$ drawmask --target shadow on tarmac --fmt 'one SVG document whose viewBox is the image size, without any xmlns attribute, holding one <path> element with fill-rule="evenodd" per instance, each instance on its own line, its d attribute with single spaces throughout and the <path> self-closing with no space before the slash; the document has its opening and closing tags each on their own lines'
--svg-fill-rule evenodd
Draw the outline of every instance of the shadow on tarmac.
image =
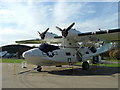
<svg viewBox="0 0 120 90">
<path fill-rule="evenodd" d="M 74 76 L 90 76 L 94 75 L 92 76 L 97 75 L 110 75 L 118 73 L 120 73 L 120 67 L 101 67 L 99 66 L 95 67 L 97 66 L 93 66 L 88 70 L 82 70 L 82 68 L 77 68 L 73 69 L 75 68 L 71 69 L 59 70 L 48 71 L 49 74 L 60 75 L 66 75 L 69 76 L 67 75 Z"/>
</svg>

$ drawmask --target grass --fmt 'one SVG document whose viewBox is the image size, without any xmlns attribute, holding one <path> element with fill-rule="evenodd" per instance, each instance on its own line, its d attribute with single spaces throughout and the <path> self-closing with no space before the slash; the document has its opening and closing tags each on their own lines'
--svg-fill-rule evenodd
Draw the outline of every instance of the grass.
<svg viewBox="0 0 120 90">
<path fill-rule="evenodd" d="M 0 63 L 20 63 L 25 60 L 23 59 L 4 59 L 6 58 L 2 59 L 4 58 L 0 59 Z"/>
<path fill-rule="evenodd" d="M 96 66 L 100 66 L 111 67 L 120 67 L 120 62 L 119 64 L 117 63 L 114 63 L 110 64 L 97 64 L 98 65 Z M 76 63 L 75 65 L 81 66 L 83 64 L 81 63 Z M 96 65 L 96 64 L 89 64 L 92 65 Z"/>
<path fill-rule="evenodd" d="M 112 59 L 110 60 L 106 60 L 109 61 L 116 62 L 120 62 L 120 60 L 116 60 Z"/>
<path fill-rule="evenodd" d="M 112 63 L 114 64 L 101 64 L 98 66 L 102 66 L 111 67 L 120 67 L 120 63 L 118 64 Z"/>
<path fill-rule="evenodd" d="M 8 59 L 2 58 L 1 60 L 0 58 L 0 63 L 23 63 L 21 62 L 26 60 L 22 59 Z M 120 62 L 119 64 L 117 63 L 113 63 L 111 64 L 96 64 L 99 66 L 114 67 L 120 67 Z M 79 66 L 80 65 L 81 67 L 82 63 L 77 63 L 74 65 L 78 65 Z M 109 60 L 115 62 L 119 62 L 119 60 Z M 91 63 L 90 65 L 92 65 Z M 95 65 L 95 64 L 94 63 L 94 65 Z"/>
<path fill-rule="evenodd" d="M 116 62 L 120 62 L 120 60 L 118 60 L 114 58 L 108 57 L 104 57 L 103 61 L 104 60 Z"/>
</svg>

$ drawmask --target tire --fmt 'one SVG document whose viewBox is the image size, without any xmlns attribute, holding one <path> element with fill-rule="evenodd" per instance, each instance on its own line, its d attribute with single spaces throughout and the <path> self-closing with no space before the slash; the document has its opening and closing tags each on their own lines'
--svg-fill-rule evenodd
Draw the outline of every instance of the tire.
<svg viewBox="0 0 120 90">
<path fill-rule="evenodd" d="M 86 62 L 83 62 L 82 67 L 83 70 L 88 70 L 89 68 L 89 64 L 86 60 Z"/>
<path fill-rule="evenodd" d="M 42 69 L 41 66 L 37 66 L 37 71 L 40 72 L 41 72 Z"/>
</svg>

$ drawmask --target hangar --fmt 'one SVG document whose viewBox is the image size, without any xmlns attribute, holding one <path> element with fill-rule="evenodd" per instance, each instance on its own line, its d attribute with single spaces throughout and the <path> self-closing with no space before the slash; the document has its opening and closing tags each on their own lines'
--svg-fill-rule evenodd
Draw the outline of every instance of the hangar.
<svg viewBox="0 0 120 90">
<path fill-rule="evenodd" d="M 0 51 L 2 52 L 7 51 L 7 53 L 12 54 L 17 54 L 16 57 L 16 58 L 21 59 L 19 58 L 23 58 L 22 55 L 23 52 L 33 48 L 34 48 L 36 47 L 32 47 L 24 45 L 14 44 L 10 44 L 12 45 L 7 45 L 0 47 Z M 4 58 L 4 57 L 3 56 L 3 58 Z"/>
</svg>

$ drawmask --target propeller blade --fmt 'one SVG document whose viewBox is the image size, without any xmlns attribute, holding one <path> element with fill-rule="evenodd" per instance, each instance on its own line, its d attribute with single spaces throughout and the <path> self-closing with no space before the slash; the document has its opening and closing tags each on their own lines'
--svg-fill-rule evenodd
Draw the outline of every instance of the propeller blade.
<svg viewBox="0 0 120 90">
<path fill-rule="evenodd" d="M 43 33 L 44 34 L 46 34 L 49 29 L 48 27 Z"/>
<path fill-rule="evenodd" d="M 39 33 L 40 36 L 42 34 L 38 31 L 36 31 Z"/>
<path fill-rule="evenodd" d="M 62 29 L 56 26 L 56 28 L 60 31 L 64 31 Z"/>
<path fill-rule="evenodd" d="M 38 30 L 39 35 L 41 38 L 42 39 L 46 38 L 45 37 L 45 35 L 49 29 L 48 27 L 43 33 L 40 33 Z"/>
<path fill-rule="evenodd" d="M 65 30 L 68 31 L 74 26 L 75 22 L 74 22 Z"/>
<path fill-rule="evenodd" d="M 56 27 L 60 32 L 61 30 L 62 36 L 67 37 L 68 33 L 69 30 L 74 26 L 75 22 L 74 22 L 66 29 L 67 28 L 62 29 L 56 26 Z"/>
</svg>

